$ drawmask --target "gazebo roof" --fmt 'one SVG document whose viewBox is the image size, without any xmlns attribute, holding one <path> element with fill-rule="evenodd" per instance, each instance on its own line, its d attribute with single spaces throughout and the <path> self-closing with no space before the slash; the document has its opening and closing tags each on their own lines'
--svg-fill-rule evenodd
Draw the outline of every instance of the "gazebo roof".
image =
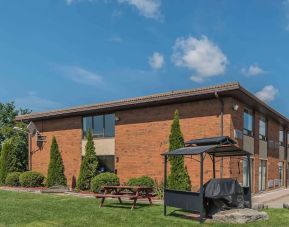
<svg viewBox="0 0 289 227">
<path fill-rule="evenodd" d="M 212 137 L 208 138 L 196 139 L 185 142 L 185 144 L 186 146 L 191 145 L 203 146 L 204 145 L 219 145 L 232 144 L 236 144 L 236 140 L 235 142 L 233 139 L 228 136 L 221 136 L 219 137 Z"/>
<path fill-rule="evenodd" d="M 187 146 L 182 148 L 177 149 L 172 151 L 169 151 L 161 155 L 168 156 L 189 155 L 197 155 L 203 153 L 207 153 L 216 157 L 240 156 L 245 156 L 250 155 L 252 154 L 246 151 L 245 151 L 237 146 L 235 141 L 229 137 L 212 137 L 214 138 L 209 138 L 194 140 L 192 140 L 186 143 Z"/>
</svg>

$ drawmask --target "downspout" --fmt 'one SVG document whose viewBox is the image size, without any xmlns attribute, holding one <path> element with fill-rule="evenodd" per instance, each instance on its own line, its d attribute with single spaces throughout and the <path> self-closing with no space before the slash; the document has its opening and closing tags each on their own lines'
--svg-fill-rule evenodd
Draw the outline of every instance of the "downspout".
<svg viewBox="0 0 289 227">
<path fill-rule="evenodd" d="M 285 187 L 288 188 L 289 171 L 288 158 L 288 153 L 289 145 L 288 147 L 289 142 L 288 139 L 289 139 L 288 137 L 289 133 L 288 128 L 285 128 L 285 141 L 284 139 L 285 143 L 285 180 L 284 178 L 285 183 Z"/>
<path fill-rule="evenodd" d="M 220 124 L 220 132 L 221 136 L 224 136 L 224 102 L 222 98 L 220 98 L 217 92 L 215 92 L 215 96 L 220 103 L 221 105 L 220 113 L 221 117 Z M 221 157 L 220 164 L 220 178 L 223 178 L 223 161 L 224 163 L 223 157 Z"/>
</svg>

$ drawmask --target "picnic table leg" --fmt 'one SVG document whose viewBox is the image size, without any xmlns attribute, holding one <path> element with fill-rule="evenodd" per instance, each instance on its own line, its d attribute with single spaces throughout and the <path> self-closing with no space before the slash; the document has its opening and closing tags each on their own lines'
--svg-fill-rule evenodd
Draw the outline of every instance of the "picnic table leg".
<svg viewBox="0 0 289 227">
<path fill-rule="evenodd" d="M 121 198 L 118 198 L 120 205 L 122 202 Z"/>
<path fill-rule="evenodd" d="M 150 196 L 148 196 L 148 200 L 150 204 L 151 206 L 152 204 L 152 200 Z"/>
<path fill-rule="evenodd" d="M 137 198 L 135 198 L 134 200 L 133 198 L 133 203 L 131 209 L 132 211 L 136 206 Z"/>
<path fill-rule="evenodd" d="M 102 199 L 101 197 L 101 202 L 99 206 L 99 208 L 103 207 L 104 201 L 105 201 L 105 197 L 103 197 Z"/>
</svg>

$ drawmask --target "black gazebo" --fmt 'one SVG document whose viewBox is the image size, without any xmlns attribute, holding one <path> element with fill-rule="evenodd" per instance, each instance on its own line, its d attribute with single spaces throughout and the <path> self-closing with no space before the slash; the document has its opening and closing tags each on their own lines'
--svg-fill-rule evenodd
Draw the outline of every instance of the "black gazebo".
<svg viewBox="0 0 289 227">
<path fill-rule="evenodd" d="M 248 162 L 247 169 L 248 167 L 249 187 L 243 187 L 244 193 L 244 201 L 248 202 L 250 209 L 252 205 L 251 198 L 251 184 L 250 161 L 250 153 L 239 148 L 234 140 L 226 136 L 221 136 L 223 137 L 218 137 L 199 139 L 189 141 L 185 143 L 185 147 L 172 151 L 167 152 L 163 154 L 164 158 L 164 215 L 167 216 L 167 206 L 179 208 L 185 211 L 196 212 L 200 213 L 200 221 L 202 221 L 204 217 L 205 213 L 204 202 L 204 185 L 203 178 L 204 170 L 203 166 L 205 157 L 208 154 L 212 161 L 213 167 L 213 178 L 216 178 L 215 163 L 216 163 L 215 158 L 220 157 L 244 156 L 248 158 Z M 167 187 L 167 167 L 168 157 L 173 156 L 180 156 L 178 155 L 187 156 L 199 156 L 199 160 L 197 160 L 200 164 L 200 188 L 199 192 L 182 191 L 169 189 Z"/>
</svg>

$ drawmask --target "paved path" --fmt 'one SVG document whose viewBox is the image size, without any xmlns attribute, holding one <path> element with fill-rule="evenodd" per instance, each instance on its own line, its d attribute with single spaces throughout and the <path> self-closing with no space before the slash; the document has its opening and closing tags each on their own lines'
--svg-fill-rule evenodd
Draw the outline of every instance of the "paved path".
<svg viewBox="0 0 289 227">
<path fill-rule="evenodd" d="M 280 190 L 276 190 L 269 192 L 262 193 L 260 194 L 254 195 L 252 199 L 253 203 L 253 204 L 262 203 L 266 205 L 268 205 L 269 208 L 281 208 L 283 207 L 283 203 L 288 203 L 289 205 L 289 189 L 278 189 Z"/>
</svg>

